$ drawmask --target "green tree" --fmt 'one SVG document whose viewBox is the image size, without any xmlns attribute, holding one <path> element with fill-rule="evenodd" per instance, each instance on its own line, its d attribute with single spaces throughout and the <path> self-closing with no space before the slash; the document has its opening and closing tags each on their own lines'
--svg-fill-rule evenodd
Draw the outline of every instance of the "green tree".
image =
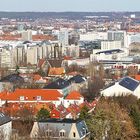
<svg viewBox="0 0 140 140">
<path fill-rule="evenodd" d="M 95 140 L 103 140 L 101 139 L 116 140 L 136 140 L 137 138 L 137 132 L 130 117 L 127 112 L 124 108 L 120 107 L 120 105 L 114 101 L 110 100 L 100 99 L 93 114 L 90 115 L 90 118 L 87 119 L 86 122 L 91 133 L 91 138 Z"/>
<path fill-rule="evenodd" d="M 140 111 L 138 107 L 139 106 L 133 105 L 135 106 L 132 106 L 130 114 L 133 120 L 133 122 L 138 132 L 139 138 L 140 136 Z"/>
<path fill-rule="evenodd" d="M 79 118 L 83 120 L 85 120 L 89 118 L 89 113 L 88 112 L 89 110 L 87 106 L 86 105 L 84 106 L 83 107 L 81 110 Z"/>
<path fill-rule="evenodd" d="M 42 109 L 38 112 L 36 118 L 37 116 L 37 120 L 46 120 L 50 117 L 50 113 L 47 109 L 43 108 L 40 108 Z"/>
<path fill-rule="evenodd" d="M 113 100 L 118 103 L 121 107 L 126 109 L 129 115 L 133 121 L 133 123 L 136 129 L 137 129 L 138 135 L 140 138 L 140 101 L 137 99 L 138 98 L 132 95 L 128 95 L 130 96 L 123 96 L 117 97 L 113 97 Z"/>
</svg>

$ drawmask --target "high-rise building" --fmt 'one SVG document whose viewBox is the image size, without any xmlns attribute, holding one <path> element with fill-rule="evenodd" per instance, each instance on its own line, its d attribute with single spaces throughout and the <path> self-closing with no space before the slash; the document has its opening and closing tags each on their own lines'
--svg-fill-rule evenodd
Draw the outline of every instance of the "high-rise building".
<svg viewBox="0 0 140 140">
<path fill-rule="evenodd" d="M 24 29 L 24 25 L 23 24 L 19 24 L 17 27 L 18 31 L 23 31 Z"/>
<path fill-rule="evenodd" d="M 9 68 L 13 67 L 13 58 L 12 60 L 13 56 L 11 55 L 13 55 L 12 51 L 8 45 L 7 47 L 5 47 L 1 48 L 0 53 L 0 60 L 1 62 L 0 63 L 2 68 L 8 68 L 11 67 Z"/>
<path fill-rule="evenodd" d="M 126 47 L 127 44 L 126 39 L 126 31 L 108 31 L 107 33 L 107 37 L 109 41 L 121 41 L 122 47 Z"/>
<path fill-rule="evenodd" d="M 26 58 L 25 54 L 25 50 L 23 46 L 17 46 L 17 47 L 13 49 L 13 62 L 15 66 L 18 65 L 25 64 L 26 63 L 25 60 L 26 60 L 25 56 Z"/>
<path fill-rule="evenodd" d="M 121 43 L 121 41 L 113 41 L 103 40 L 105 41 L 101 41 L 101 50 L 107 50 L 118 49 L 122 48 Z"/>
<path fill-rule="evenodd" d="M 22 40 L 24 41 L 28 41 L 32 40 L 32 31 L 30 30 L 26 30 L 28 31 L 23 31 L 22 34 Z"/>
<path fill-rule="evenodd" d="M 63 45 L 61 46 L 65 46 L 69 44 L 68 41 L 68 29 L 66 28 L 61 28 L 59 34 L 59 43 Z"/>
<path fill-rule="evenodd" d="M 33 65 L 36 64 L 37 64 L 38 60 L 38 50 L 37 46 L 31 46 L 33 47 L 29 47 L 27 50 L 27 65 L 29 63 Z"/>
</svg>

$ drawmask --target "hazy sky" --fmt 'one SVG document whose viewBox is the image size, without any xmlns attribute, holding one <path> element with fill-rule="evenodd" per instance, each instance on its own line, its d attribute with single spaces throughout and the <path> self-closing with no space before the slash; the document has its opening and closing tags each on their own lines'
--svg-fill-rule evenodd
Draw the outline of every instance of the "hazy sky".
<svg viewBox="0 0 140 140">
<path fill-rule="evenodd" d="M 0 11 L 91 11 L 89 12 L 96 11 L 140 11 L 140 0 L 0 0 Z"/>
</svg>

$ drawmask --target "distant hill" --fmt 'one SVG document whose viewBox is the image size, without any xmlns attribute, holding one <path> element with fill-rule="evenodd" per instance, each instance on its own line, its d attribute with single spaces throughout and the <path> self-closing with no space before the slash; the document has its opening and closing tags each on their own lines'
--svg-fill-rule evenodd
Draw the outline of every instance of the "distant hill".
<svg viewBox="0 0 140 140">
<path fill-rule="evenodd" d="M 135 15 L 140 17 L 140 12 L 0 12 L 0 18 L 14 18 L 18 19 L 16 18 L 23 19 L 29 19 L 46 18 L 59 18 L 76 19 L 80 19 L 85 17 L 86 16 L 109 16 L 111 18 L 120 18 L 125 15 L 126 16 L 128 16 L 132 14 L 137 14 Z"/>
</svg>

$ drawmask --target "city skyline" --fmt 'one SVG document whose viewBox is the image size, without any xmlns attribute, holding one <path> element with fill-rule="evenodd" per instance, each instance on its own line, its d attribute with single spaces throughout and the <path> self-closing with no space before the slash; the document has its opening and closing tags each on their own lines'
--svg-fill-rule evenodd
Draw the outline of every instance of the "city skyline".
<svg viewBox="0 0 140 140">
<path fill-rule="evenodd" d="M 64 12 L 69 11 L 82 12 L 98 12 L 105 11 L 103 12 L 120 11 L 140 11 L 139 7 L 140 3 L 140 1 L 138 0 L 132 0 L 134 1 L 126 0 L 119 0 L 115 1 L 109 0 L 85 0 L 87 1 L 83 0 L 81 3 L 81 0 L 75 0 L 77 1 L 71 0 L 72 1 L 60 0 L 49 0 L 45 1 L 45 0 L 36 1 L 36 2 L 33 0 L 26 0 L 22 1 L 16 0 L 8 1 L 10 0 L 4 0 L 6 1 L 1 1 L 0 11 L 9 11 L 14 12 L 12 11 L 20 12 L 24 12 L 28 11 L 33 12 Z"/>
</svg>

